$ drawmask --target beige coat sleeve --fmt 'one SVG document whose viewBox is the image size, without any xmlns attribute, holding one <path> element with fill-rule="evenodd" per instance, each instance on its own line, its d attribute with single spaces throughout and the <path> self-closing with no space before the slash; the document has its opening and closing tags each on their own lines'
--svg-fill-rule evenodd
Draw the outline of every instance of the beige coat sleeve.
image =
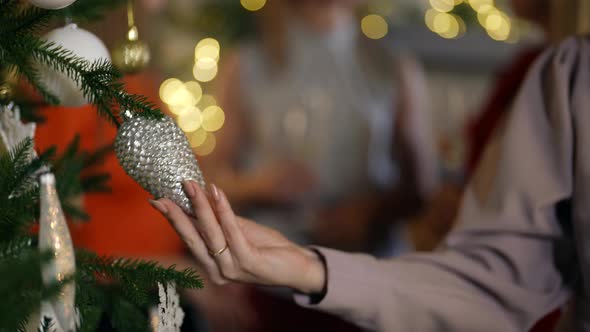
<svg viewBox="0 0 590 332">
<path fill-rule="evenodd" d="M 381 261 L 365 255 L 348 254 L 320 248 L 327 261 L 327 295 L 315 308 L 340 315 L 365 327 L 382 331 L 526 331 L 545 314 L 560 306 L 573 294 L 577 300 L 576 331 L 590 332 L 588 302 L 590 290 L 590 148 L 590 41 L 580 38 L 572 38 L 543 54 L 530 71 L 501 134 L 487 151 L 480 169 L 465 193 L 456 228 L 438 252 L 427 254 L 413 254 L 390 260 Z M 305 297 L 296 297 L 300 304 L 307 306 Z"/>
</svg>

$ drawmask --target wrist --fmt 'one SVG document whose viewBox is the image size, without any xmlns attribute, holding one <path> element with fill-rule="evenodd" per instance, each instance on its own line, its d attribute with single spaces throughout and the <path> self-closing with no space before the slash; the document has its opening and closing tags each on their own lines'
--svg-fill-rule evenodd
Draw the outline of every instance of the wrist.
<svg viewBox="0 0 590 332">
<path fill-rule="evenodd" d="M 302 248 L 302 253 L 304 256 L 305 264 L 305 268 L 302 270 L 303 274 L 301 278 L 298 278 L 300 282 L 298 284 L 295 288 L 299 292 L 310 295 L 315 294 L 322 294 L 326 291 L 327 276 L 326 265 L 323 256 L 316 250 L 308 248 Z"/>
</svg>

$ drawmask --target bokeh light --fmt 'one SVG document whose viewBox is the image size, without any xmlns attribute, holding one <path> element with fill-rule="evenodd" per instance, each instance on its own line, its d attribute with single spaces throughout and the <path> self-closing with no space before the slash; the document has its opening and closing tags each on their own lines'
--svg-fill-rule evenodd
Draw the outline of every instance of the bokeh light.
<svg viewBox="0 0 590 332">
<path fill-rule="evenodd" d="M 200 40 L 195 47 L 195 61 L 198 61 L 200 59 L 210 59 L 214 61 L 218 61 L 220 52 L 220 44 L 216 39 L 212 38 L 205 38 Z"/>
<path fill-rule="evenodd" d="M 497 8 L 494 0 L 429 0 L 431 8 L 426 11 L 424 19 L 428 28 L 442 37 L 450 39 L 457 38 L 465 34 L 467 30 L 467 26 L 462 17 L 455 15 L 455 7 L 462 3 L 467 3 L 476 12 L 479 23 L 487 33 L 494 40 L 513 43 L 519 40 L 520 34 L 512 20 L 505 12 Z"/>
<path fill-rule="evenodd" d="M 202 145 L 205 141 L 207 137 L 207 132 L 202 128 L 200 128 L 196 130 L 189 136 L 189 140 L 191 147 L 196 148 Z"/>
<path fill-rule="evenodd" d="M 489 6 L 494 7 L 494 0 L 469 0 L 469 5 L 477 12 L 479 12 L 486 9 L 488 5 Z"/>
<path fill-rule="evenodd" d="M 456 38 L 465 33 L 466 29 L 466 25 L 464 21 L 459 17 L 455 15 L 444 12 L 441 12 L 434 9 L 431 9 L 426 12 L 425 19 L 426 24 L 430 30 L 440 35 L 441 37 L 449 39 Z"/>
<path fill-rule="evenodd" d="M 196 105 L 199 102 L 202 97 L 202 88 L 200 84 L 198 82 L 194 81 L 189 81 L 184 83 L 185 89 L 193 96 Z"/>
<path fill-rule="evenodd" d="M 195 105 L 188 110 L 179 115 L 177 119 L 177 122 L 180 128 L 185 132 L 192 132 L 196 130 L 201 126 L 203 119 L 201 111 Z"/>
<path fill-rule="evenodd" d="M 222 109 L 218 106 L 212 105 L 214 106 L 209 106 L 203 110 L 203 119 L 202 126 L 206 131 L 213 132 L 219 130 L 223 126 L 225 119 L 225 115 Z"/>
<path fill-rule="evenodd" d="M 432 8 L 440 12 L 449 12 L 454 9 L 455 5 L 455 1 L 453 0 L 429 0 L 429 2 Z"/>
<path fill-rule="evenodd" d="M 512 26 L 510 18 L 505 14 L 498 10 L 492 10 L 486 17 L 484 26 L 489 36 L 495 40 L 502 41 L 507 41 L 511 34 L 511 26 Z"/>
<path fill-rule="evenodd" d="M 256 11 L 262 9 L 266 3 L 266 0 L 240 0 L 240 4 L 246 9 L 250 11 Z"/>
<path fill-rule="evenodd" d="M 202 82 L 208 82 L 212 80 L 216 77 L 218 70 L 217 62 L 212 59 L 208 58 L 203 58 L 198 60 L 197 60 L 193 68 L 193 75 L 196 80 Z"/>
<path fill-rule="evenodd" d="M 214 96 L 213 96 L 209 94 L 203 94 L 202 98 L 201 99 L 198 104 L 198 107 L 201 109 L 205 109 L 210 106 L 217 105 L 217 101 Z"/>
<path fill-rule="evenodd" d="M 168 110 L 169 108 L 170 112 L 177 116 L 178 116 L 185 113 L 191 110 L 193 106 L 189 105 L 168 105 Z"/>
<path fill-rule="evenodd" d="M 361 23 L 361 29 L 364 35 L 372 39 L 380 39 L 386 36 L 388 32 L 388 24 L 382 16 L 371 14 L 362 18 Z"/>
<path fill-rule="evenodd" d="M 207 132 L 206 137 L 202 144 L 201 144 L 195 148 L 194 149 L 195 153 L 200 156 L 204 156 L 208 155 L 213 152 L 216 146 L 216 138 L 213 133 Z"/>
<path fill-rule="evenodd" d="M 481 26 L 485 28 L 486 22 L 488 15 L 492 14 L 498 11 L 496 8 L 490 5 L 484 5 L 481 10 L 480 9 L 477 13 L 477 17 L 479 22 Z"/>
<path fill-rule="evenodd" d="M 166 80 L 160 85 L 159 92 L 160 99 L 167 103 L 171 98 L 172 96 L 177 90 L 182 88 L 183 84 L 179 79 L 175 78 L 171 78 Z"/>
</svg>

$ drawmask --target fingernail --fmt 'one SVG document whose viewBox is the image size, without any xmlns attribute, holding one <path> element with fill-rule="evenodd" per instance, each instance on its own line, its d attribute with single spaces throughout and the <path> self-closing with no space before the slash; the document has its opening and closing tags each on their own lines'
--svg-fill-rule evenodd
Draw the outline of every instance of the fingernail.
<svg viewBox="0 0 590 332">
<path fill-rule="evenodd" d="M 195 197 L 196 193 L 195 190 L 193 186 L 194 181 L 190 180 L 183 182 L 183 187 L 186 194 L 190 197 Z"/>
<path fill-rule="evenodd" d="M 167 214 L 168 212 L 168 210 L 166 206 L 162 203 L 156 200 L 149 200 L 149 202 L 152 206 L 163 214 Z"/>
<path fill-rule="evenodd" d="M 222 200 L 228 201 L 227 197 L 223 190 L 222 190 L 218 188 L 217 187 L 218 191 L 219 199 L 224 199 Z"/>
<path fill-rule="evenodd" d="M 210 184 L 210 190 L 212 194 L 215 201 L 218 202 L 219 202 L 220 198 L 219 190 L 218 189 L 214 184 Z"/>
</svg>

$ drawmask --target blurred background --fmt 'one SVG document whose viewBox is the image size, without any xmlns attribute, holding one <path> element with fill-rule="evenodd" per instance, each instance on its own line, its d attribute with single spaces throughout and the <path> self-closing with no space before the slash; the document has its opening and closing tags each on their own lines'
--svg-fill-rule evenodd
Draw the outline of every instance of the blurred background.
<svg viewBox="0 0 590 332">
<path fill-rule="evenodd" d="M 437 108 L 431 108 L 433 124 L 444 158 L 445 166 L 454 171 L 460 169 L 463 147 L 453 136 L 466 120 L 479 110 L 494 74 L 522 48 L 542 40 L 542 35 L 538 28 L 514 15 L 507 0 L 368 0 L 359 2 L 355 9 L 355 26 L 366 39 L 380 45 L 392 53 L 409 52 L 423 65 L 432 102 Z M 257 26 L 268 2 L 264 0 L 143 0 L 136 3 L 136 18 L 141 38 L 148 42 L 152 55 L 149 69 L 158 72 L 159 96 L 186 130 L 198 155 L 207 156 L 215 150 L 215 134 L 223 125 L 222 110 L 211 108 L 207 113 L 214 114 L 213 119 L 200 124 L 187 114 L 197 114 L 197 107 L 202 113 L 208 106 L 219 105 L 215 99 L 216 76 L 223 70 L 224 62 L 236 49 L 263 34 Z M 111 50 L 125 34 L 127 21 L 125 10 L 109 17 L 110 37 L 103 40 Z M 197 106 L 190 111 L 184 110 L 186 105 Z M 104 27 L 101 23 L 99 35 L 105 35 Z M 322 7 L 320 0 L 316 6 Z M 215 122 L 211 127 L 209 121 Z"/>
<path fill-rule="evenodd" d="M 237 212 L 276 229 L 300 244 L 315 244 L 388 257 L 415 250 L 433 250 L 449 231 L 460 203 L 462 188 L 474 171 L 495 128 L 500 127 L 530 64 L 548 42 L 555 8 L 546 0 L 136 0 L 93 26 L 84 26 L 98 35 L 112 52 L 113 61 L 130 73 L 124 79 L 130 91 L 143 94 L 170 114 L 187 136 L 208 181 L 224 189 Z M 156 258 L 164 262 L 190 266 L 192 261 L 165 221 L 148 208 L 147 195 L 127 178 L 113 159 L 109 170 L 113 175 L 113 196 L 85 199 L 91 218 L 113 220 L 81 226 L 73 232 L 75 242 L 99 252 Z M 293 306 L 289 290 L 271 290 L 234 285 L 219 287 L 207 283 L 205 290 L 186 295 L 191 308 L 185 330 L 239 331 L 358 330 L 332 317 Z M 146 59 L 146 48 L 123 48 L 121 44 L 139 40 L 146 43 L 150 56 L 148 64 L 135 67 L 124 59 Z M 106 144 L 114 133 L 94 124 L 99 120 L 78 118 L 97 130 L 94 139 Z"/>
</svg>

